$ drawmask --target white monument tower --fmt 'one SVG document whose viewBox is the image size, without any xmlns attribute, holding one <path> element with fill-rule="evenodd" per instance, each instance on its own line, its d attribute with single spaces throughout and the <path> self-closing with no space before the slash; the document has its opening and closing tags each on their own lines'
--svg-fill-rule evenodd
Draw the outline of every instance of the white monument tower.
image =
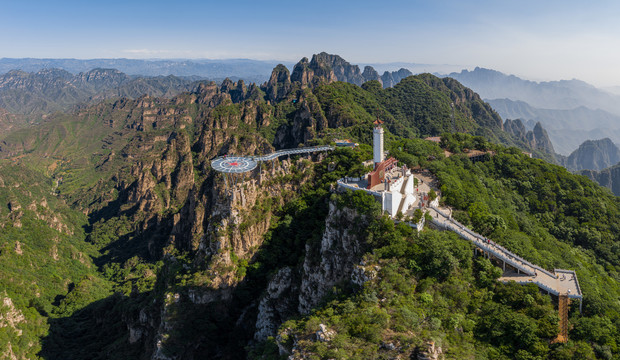
<svg viewBox="0 0 620 360">
<path fill-rule="evenodd" d="M 375 167 L 384 160 L 383 143 L 383 137 L 384 131 L 381 125 L 383 122 L 378 119 L 374 122 L 375 126 L 373 132 L 373 159 Z"/>
</svg>

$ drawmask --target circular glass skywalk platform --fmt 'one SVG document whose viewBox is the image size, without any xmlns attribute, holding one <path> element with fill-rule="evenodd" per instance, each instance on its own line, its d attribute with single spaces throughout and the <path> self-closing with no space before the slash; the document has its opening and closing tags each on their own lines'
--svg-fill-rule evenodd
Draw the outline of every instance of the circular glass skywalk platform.
<svg viewBox="0 0 620 360">
<path fill-rule="evenodd" d="M 213 169 L 219 172 L 228 173 L 242 173 L 251 171 L 257 167 L 257 162 L 252 158 L 248 157 L 230 156 L 224 157 L 219 157 L 215 159 L 210 163 Z"/>
</svg>

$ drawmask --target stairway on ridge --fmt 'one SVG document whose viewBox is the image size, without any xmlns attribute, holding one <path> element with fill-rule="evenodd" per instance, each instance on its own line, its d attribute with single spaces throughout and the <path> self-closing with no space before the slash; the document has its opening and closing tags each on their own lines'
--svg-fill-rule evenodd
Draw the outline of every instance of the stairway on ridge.
<svg viewBox="0 0 620 360">
<path fill-rule="evenodd" d="M 401 187 L 400 192 L 402 194 L 402 198 L 399 205 L 397 213 L 400 212 L 403 214 L 404 214 L 403 209 L 406 199 L 406 188 L 408 180 L 409 179 L 405 179 Z M 412 176 L 414 175 L 409 175 Z"/>
<path fill-rule="evenodd" d="M 567 294 L 560 294 L 559 296 L 558 309 L 560 320 L 559 326 L 560 332 L 557 337 L 552 341 L 555 343 L 564 343 L 568 341 L 568 317 L 569 303 L 569 299 Z"/>
</svg>

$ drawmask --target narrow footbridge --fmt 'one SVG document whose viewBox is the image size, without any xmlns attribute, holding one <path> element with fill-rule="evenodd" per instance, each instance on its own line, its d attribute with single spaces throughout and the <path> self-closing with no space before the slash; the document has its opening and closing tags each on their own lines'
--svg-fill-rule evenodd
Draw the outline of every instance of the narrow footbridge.
<svg viewBox="0 0 620 360">
<path fill-rule="evenodd" d="M 557 296 L 561 295 L 573 299 L 578 299 L 580 302 L 580 309 L 581 311 L 582 294 L 576 274 L 573 270 L 554 269 L 553 273 L 529 262 L 504 248 L 504 247 L 481 235 L 474 232 L 450 217 L 438 208 L 431 206 L 430 211 L 433 218 L 432 223 L 438 227 L 455 232 L 461 237 L 471 242 L 479 249 L 489 256 L 502 262 L 504 273 L 499 280 L 505 282 L 514 281 L 521 284 L 533 283 L 542 289 Z"/>
<path fill-rule="evenodd" d="M 219 172 L 237 174 L 251 171 L 256 168 L 259 162 L 273 160 L 282 156 L 287 156 L 299 154 L 304 154 L 318 152 L 330 151 L 334 150 L 334 146 L 324 146 L 302 147 L 298 148 L 286 149 L 276 151 L 270 154 L 259 156 L 221 156 L 216 158 L 211 161 L 211 165 L 213 169 Z"/>
</svg>

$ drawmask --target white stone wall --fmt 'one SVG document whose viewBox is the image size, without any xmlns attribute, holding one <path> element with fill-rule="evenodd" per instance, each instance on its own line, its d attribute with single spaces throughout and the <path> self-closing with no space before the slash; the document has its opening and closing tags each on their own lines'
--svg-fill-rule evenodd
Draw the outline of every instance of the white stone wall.
<svg viewBox="0 0 620 360">
<path fill-rule="evenodd" d="M 403 197 L 401 193 L 397 191 L 391 192 L 385 192 L 383 210 L 387 211 L 390 216 L 396 216 L 397 211 Z"/>
</svg>

